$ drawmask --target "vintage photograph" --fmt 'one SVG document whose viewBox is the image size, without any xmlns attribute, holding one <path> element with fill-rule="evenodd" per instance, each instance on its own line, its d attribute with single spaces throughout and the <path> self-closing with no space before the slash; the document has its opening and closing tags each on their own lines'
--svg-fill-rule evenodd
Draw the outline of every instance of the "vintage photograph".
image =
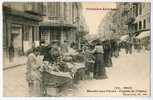
<svg viewBox="0 0 153 100">
<path fill-rule="evenodd" d="M 27 1 L 23 2 L 2 2 L 3 32 L 3 97 L 63 97 L 106 96 L 150 96 L 151 90 L 150 77 L 151 61 L 151 45 L 150 41 L 151 33 L 151 2 L 30 2 Z"/>
</svg>

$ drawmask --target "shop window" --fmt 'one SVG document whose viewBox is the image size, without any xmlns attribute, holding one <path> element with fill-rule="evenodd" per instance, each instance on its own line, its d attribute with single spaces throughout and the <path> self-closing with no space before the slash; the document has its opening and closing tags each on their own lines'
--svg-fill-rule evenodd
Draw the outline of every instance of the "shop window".
<svg viewBox="0 0 153 100">
<path fill-rule="evenodd" d="M 48 40 L 49 34 L 46 32 L 41 32 L 41 41 L 45 41 L 44 42 Z"/>
<path fill-rule="evenodd" d="M 28 27 L 24 27 L 24 37 L 23 37 L 25 41 L 28 41 L 29 39 L 29 31 Z"/>
<path fill-rule="evenodd" d="M 22 53 L 22 25 L 16 24 L 12 24 L 11 27 L 11 32 L 10 37 L 11 35 L 10 40 L 10 42 L 13 43 L 15 50 L 15 51 L 17 55 L 21 55 Z"/>
<path fill-rule="evenodd" d="M 39 39 L 39 33 L 38 35 L 39 31 L 38 26 L 34 26 L 33 28 L 34 38 L 33 37 L 34 41 L 38 41 Z"/>
<path fill-rule="evenodd" d="M 22 26 L 21 25 L 13 24 L 12 23 L 12 28 L 11 26 L 12 32 L 10 33 L 14 34 L 18 34 L 16 35 L 21 34 L 22 30 Z"/>
</svg>

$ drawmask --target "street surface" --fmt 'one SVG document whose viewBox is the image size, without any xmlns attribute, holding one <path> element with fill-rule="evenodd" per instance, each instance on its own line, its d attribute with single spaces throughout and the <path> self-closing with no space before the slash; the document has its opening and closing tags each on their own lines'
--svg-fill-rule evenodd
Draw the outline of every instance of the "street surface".
<svg viewBox="0 0 153 100">
<path fill-rule="evenodd" d="M 94 92 L 94 90 L 102 91 L 103 90 L 113 90 L 114 88 L 117 89 L 124 87 L 128 87 L 132 89 L 136 89 L 147 90 L 146 95 L 149 95 L 149 85 L 150 79 L 149 81 L 150 75 L 150 52 L 146 51 L 143 51 L 139 53 L 135 52 L 130 55 L 131 54 L 125 54 L 125 52 L 123 50 L 121 53 L 120 51 L 120 56 L 117 58 L 112 57 L 113 63 L 113 67 L 107 68 L 107 73 L 108 79 L 96 80 L 97 79 L 89 80 L 84 80 L 75 85 L 74 89 L 62 92 L 64 93 L 60 95 L 63 96 L 116 96 L 116 95 L 120 96 L 124 95 L 122 93 L 108 92 L 107 93 L 103 92 Z M 28 87 L 25 78 L 26 66 L 20 66 L 22 67 L 18 67 L 11 69 L 5 70 L 3 73 L 4 80 L 3 83 L 3 90 L 4 96 L 28 96 Z"/>
</svg>

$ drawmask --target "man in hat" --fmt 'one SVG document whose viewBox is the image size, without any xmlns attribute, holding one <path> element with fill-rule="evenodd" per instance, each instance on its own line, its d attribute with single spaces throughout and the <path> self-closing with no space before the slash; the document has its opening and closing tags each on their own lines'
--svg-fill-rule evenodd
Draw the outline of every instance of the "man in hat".
<svg viewBox="0 0 153 100">
<path fill-rule="evenodd" d="M 10 43 L 9 50 L 9 61 L 12 62 L 14 57 L 14 50 L 15 52 L 14 48 L 13 41 Z"/>
<path fill-rule="evenodd" d="M 34 50 L 33 48 L 33 52 L 32 52 L 28 55 L 27 66 L 26 79 L 28 83 L 29 89 L 29 95 L 31 96 L 38 97 L 36 96 L 41 96 L 43 95 L 42 88 L 42 82 L 40 70 L 40 66 L 41 66 L 38 59 L 39 53 L 38 49 L 35 48 Z"/>
<path fill-rule="evenodd" d="M 68 41 L 66 39 L 63 44 L 61 46 L 61 50 L 63 54 L 68 52 Z"/>
<path fill-rule="evenodd" d="M 58 43 L 59 45 L 59 41 L 57 40 L 53 40 L 52 42 L 51 51 L 50 49 L 51 61 L 53 62 L 57 62 L 58 59 L 60 55 L 60 49 Z"/>
</svg>

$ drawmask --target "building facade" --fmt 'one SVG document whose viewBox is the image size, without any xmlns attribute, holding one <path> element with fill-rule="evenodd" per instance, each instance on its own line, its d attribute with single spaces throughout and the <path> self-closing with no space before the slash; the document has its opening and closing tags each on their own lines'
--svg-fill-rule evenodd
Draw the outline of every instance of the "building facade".
<svg viewBox="0 0 153 100">
<path fill-rule="evenodd" d="M 151 26 L 151 19 L 150 21 L 151 13 L 151 3 L 147 2 L 142 3 L 136 2 L 138 3 L 132 3 L 128 4 L 130 3 L 123 4 L 129 7 L 125 8 L 125 12 L 126 10 L 127 12 L 126 24 L 128 25 L 128 33 L 130 38 L 133 43 L 134 44 L 138 42 L 141 44 L 142 48 L 149 50 L 150 48 L 150 42 L 151 30 L 150 32 Z"/>
<path fill-rule="evenodd" d="M 133 23 L 132 23 L 128 26 L 132 25 L 130 26 L 133 26 L 131 29 L 134 34 L 138 34 L 137 33 L 139 34 L 143 31 L 147 31 L 148 30 L 149 31 L 151 27 L 150 21 L 151 22 L 150 18 L 151 14 L 151 3 L 134 3 L 132 4 L 133 6 L 133 10 L 132 8 L 133 13 L 132 14 L 134 15 L 130 15 L 128 16 L 133 16 L 133 21 L 134 19 Z"/>
<path fill-rule="evenodd" d="M 115 37 L 119 38 L 123 36 L 124 35 L 128 35 L 132 38 L 137 36 L 138 35 L 142 33 L 140 32 L 146 31 L 150 31 L 150 19 L 151 13 L 150 15 L 151 9 L 151 3 L 147 2 L 139 3 L 125 2 L 123 3 L 116 3 L 116 11 L 110 11 L 106 16 L 99 26 L 99 34 L 104 34 L 105 32 L 105 36 L 111 37 L 115 38 Z"/>
<path fill-rule="evenodd" d="M 32 3 L 10 2 L 4 2 L 3 5 L 3 42 L 3 52 L 5 58 L 9 57 L 9 48 L 12 44 L 14 48 L 14 54 L 15 56 L 19 56 L 24 55 L 25 52 L 29 50 L 32 46 L 33 42 L 34 43 L 37 45 L 39 45 L 39 22 L 42 21 L 43 9 L 42 3 Z"/>
<path fill-rule="evenodd" d="M 60 43 L 61 44 L 66 40 L 67 40 L 69 44 L 79 41 L 81 36 L 82 32 L 86 32 L 85 28 L 84 27 L 84 23 L 82 23 L 82 7 L 81 3 L 77 2 L 48 2 L 43 4 L 45 9 L 44 11 L 46 14 L 47 15 L 43 17 L 43 21 L 40 24 L 40 40 L 43 41 L 48 44 L 51 44 L 53 40 L 58 40 Z M 81 27 L 83 28 L 80 28 Z"/>
<path fill-rule="evenodd" d="M 61 45 L 65 40 L 69 42 L 69 44 L 73 43 L 77 43 L 78 49 L 83 38 L 83 36 L 88 33 L 87 26 L 84 18 L 82 15 L 82 7 L 81 3 L 77 2 L 23 2 L 25 3 L 18 2 L 4 2 L 3 5 L 3 50 L 4 58 L 8 58 L 9 56 L 9 49 L 13 44 L 14 50 L 14 55 L 16 56 L 20 56 L 24 55 L 27 51 L 33 47 L 33 46 L 36 47 L 40 45 L 41 41 L 43 41 L 48 44 L 52 44 L 52 40 L 59 40 Z"/>
<path fill-rule="evenodd" d="M 113 25 L 113 21 L 112 16 L 113 12 L 108 12 L 105 16 L 101 21 L 100 25 L 97 27 L 99 27 L 98 30 L 99 36 L 104 39 L 111 39 L 112 38 L 111 35 L 113 31 L 114 26 Z"/>
</svg>

